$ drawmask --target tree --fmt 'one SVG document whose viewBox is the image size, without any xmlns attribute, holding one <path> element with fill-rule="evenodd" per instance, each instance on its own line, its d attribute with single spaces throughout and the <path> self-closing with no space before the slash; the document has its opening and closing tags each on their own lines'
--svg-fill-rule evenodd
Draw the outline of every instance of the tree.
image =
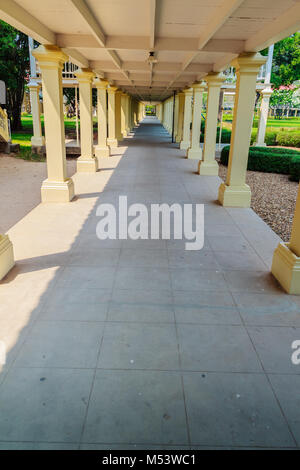
<svg viewBox="0 0 300 470">
<path fill-rule="evenodd" d="M 300 76 L 300 32 L 297 32 L 291 36 L 280 41 L 274 45 L 274 49 L 271 82 L 276 89 L 283 85 L 289 85 L 298 80 Z M 262 51 L 263 56 L 268 54 L 268 49 Z"/>
<path fill-rule="evenodd" d="M 8 115 L 11 120 L 11 126 L 13 130 L 18 130 L 22 129 L 21 116 L 21 111 L 24 95 L 25 86 L 28 81 L 29 77 L 30 62 L 29 60 L 28 37 L 24 34 L 18 31 L 3 21 L 0 21 L 0 79 L 6 83 L 7 91 L 7 107 Z"/>
</svg>

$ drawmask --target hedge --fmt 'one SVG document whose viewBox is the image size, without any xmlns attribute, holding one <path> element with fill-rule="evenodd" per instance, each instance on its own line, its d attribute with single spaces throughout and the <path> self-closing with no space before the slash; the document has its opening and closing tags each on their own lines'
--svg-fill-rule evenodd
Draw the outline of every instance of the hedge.
<svg viewBox="0 0 300 470">
<path fill-rule="evenodd" d="M 230 143 L 231 139 L 231 130 L 224 128 L 222 129 L 222 133 L 221 142 L 224 143 Z M 201 134 L 200 138 L 200 142 L 203 143 L 204 141 L 205 129 L 205 125 L 202 124 Z M 218 126 L 217 130 L 216 143 L 219 143 L 220 128 Z M 203 121 L 202 122 L 203 124 Z"/>
<path fill-rule="evenodd" d="M 265 142 L 267 146 L 273 146 L 277 145 L 276 137 L 277 137 L 278 132 L 277 132 L 273 130 L 266 130 L 265 137 Z M 257 129 L 253 129 L 252 131 L 251 138 L 251 146 L 256 140 L 258 130 Z"/>
<path fill-rule="evenodd" d="M 263 147 L 250 147 L 249 150 L 247 170 L 275 173 L 289 174 L 292 180 L 299 181 L 300 175 L 300 152 L 290 149 L 283 149 Z M 227 167 L 229 158 L 230 146 L 227 146 L 222 149 L 220 162 Z"/>
<path fill-rule="evenodd" d="M 265 135 L 265 142 L 267 146 L 274 146 L 291 147 L 300 148 L 300 131 L 285 131 L 281 129 L 283 128 L 278 129 L 274 128 L 267 128 Z M 230 143 L 231 139 L 231 130 L 223 127 L 222 132 L 222 136 L 221 143 Z M 253 145 L 256 140 L 258 129 L 253 127 L 251 135 L 251 140 L 250 144 Z M 201 133 L 200 142 L 204 143 L 205 126 L 205 122 L 206 121 L 202 120 L 201 125 Z M 217 131 L 217 135 L 216 142 L 219 143 L 219 137 L 220 129 L 218 126 Z"/>
<path fill-rule="evenodd" d="M 299 182 L 300 178 L 300 156 L 293 156 L 290 161 L 290 180 Z"/>
<path fill-rule="evenodd" d="M 295 147 L 300 148 L 300 131 L 286 131 L 284 132 L 280 132 L 277 134 L 276 143 L 281 146 L 291 147 Z"/>
</svg>

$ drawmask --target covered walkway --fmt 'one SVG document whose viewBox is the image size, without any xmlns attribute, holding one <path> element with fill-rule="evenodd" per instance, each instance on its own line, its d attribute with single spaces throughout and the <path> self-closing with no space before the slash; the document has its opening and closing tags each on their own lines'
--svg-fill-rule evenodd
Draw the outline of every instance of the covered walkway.
<svg viewBox="0 0 300 470">
<path fill-rule="evenodd" d="M 9 346 L 7 361 L 0 375 L 0 448 L 48 449 L 217 448 L 263 447 L 290 448 L 300 446 L 299 368 L 291 363 L 291 343 L 300 338 L 300 299 L 283 293 L 270 273 L 270 263 L 279 239 L 251 209 L 226 208 L 216 203 L 220 179 L 216 176 L 198 176 L 196 160 L 185 159 L 185 153 L 172 143 L 169 135 L 156 119 L 148 118 L 125 139 L 111 157 L 99 159 L 101 171 L 94 173 L 77 173 L 73 178 L 77 197 L 72 203 L 44 204 L 38 206 L 8 232 L 15 249 L 16 265 L 0 285 L 0 339 Z M 100 241 L 96 236 L 96 209 L 101 202 L 117 202 L 119 195 L 128 195 L 128 203 L 205 203 L 205 246 L 201 251 L 185 252 L 183 241 L 149 240 Z"/>
</svg>

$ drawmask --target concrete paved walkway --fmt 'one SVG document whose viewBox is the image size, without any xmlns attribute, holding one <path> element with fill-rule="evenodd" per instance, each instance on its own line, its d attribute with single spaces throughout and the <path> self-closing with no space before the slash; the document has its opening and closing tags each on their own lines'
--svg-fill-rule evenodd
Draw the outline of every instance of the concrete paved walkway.
<svg viewBox="0 0 300 470">
<path fill-rule="evenodd" d="M 18 264 L 0 285 L 0 338 L 8 347 L 7 362 L 0 375 L 0 449 L 146 449 L 267 447 L 286 448 L 300 446 L 300 367 L 291 363 L 292 342 L 300 339 L 300 299 L 283 294 L 269 273 L 271 258 L 279 239 L 254 212 L 246 209 L 225 209 L 215 203 L 220 180 L 216 177 L 201 177 L 195 173 L 197 162 L 186 160 L 157 121 L 148 118 L 112 157 L 101 161 L 102 170 L 96 174 L 78 174 L 74 176 L 77 198 L 72 204 L 40 205 L 10 230 Z M 118 196 L 127 194 L 129 202 L 205 203 L 205 248 L 198 252 L 187 252 L 182 241 L 99 241 L 96 237 L 96 208 L 100 202 L 117 202 Z"/>
</svg>

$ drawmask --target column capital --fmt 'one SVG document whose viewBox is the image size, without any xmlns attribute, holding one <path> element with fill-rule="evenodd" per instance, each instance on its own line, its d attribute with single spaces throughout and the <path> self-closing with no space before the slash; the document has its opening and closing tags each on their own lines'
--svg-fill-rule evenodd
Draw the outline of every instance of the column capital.
<svg viewBox="0 0 300 470">
<path fill-rule="evenodd" d="M 75 73 L 75 75 L 79 83 L 92 83 L 95 77 L 95 74 L 91 69 L 87 68 L 79 68 Z"/>
<path fill-rule="evenodd" d="M 190 96 L 188 95 L 192 96 L 193 94 L 193 88 L 189 88 L 184 90 L 183 91 L 186 96 Z"/>
<path fill-rule="evenodd" d="M 197 82 L 192 85 L 192 90 L 194 90 L 194 92 L 203 92 L 205 90 L 206 86 L 205 82 Z"/>
<path fill-rule="evenodd" d="M 264 99 L 266 96 L 266 98 L 271 97 L 271 96 L 273 93 L 273 91 L 271 87 L 268 87 L 260 91 L 260 93 Z"/>
<path fill-rule="evenodd" d="M 260 53 L 255 53 L 251 52 L 249 53 L 244 53 L 240 54 L 237 58 L 232 61 L 231 65 L 236 68 L 236 71 L 240 73 L 250 74 L 258 74 L 260 67 L 267 61 L 267 57 L 262 56 Z"/>
<path fill-rule="evenodd" d="M 209 87 L 220 87 L 225 80 L 227 78 L 221 73 L 209 73 L 205 78 L 205 80 L 207 83 Z"/>
<path fill-rule="evenodd" d="M 63 68 L 63 64 L 68 61 L 68 57 L 58 46 L 52 45 L 41 45 L 33 51 L 32 50 L 32 55 L 36 58 L 41 66 L 45 68 L 56 68 L 58 67 Z"/>
<path fill-rule="evenodd" d="M 118 91 L 118 87 L 114 86 L 112 86 L 110 85 L 107 89 L 108 93 L 114 94 Z"/>
<path fill-rule="evenodd" d="M 94 81 L 94 86 L 95 84 L 96 88 L 100 89 L 104 89 L 106 90 L 108 86 L 108 81 L 98 78 Z"/>
<path fill-rule="evenodd" d="M 35 82 L 29 82 L 28 86 L 29 90 L 38 91 L 40 90 L 41 86 L 39 83 Z"/>
</svg>

